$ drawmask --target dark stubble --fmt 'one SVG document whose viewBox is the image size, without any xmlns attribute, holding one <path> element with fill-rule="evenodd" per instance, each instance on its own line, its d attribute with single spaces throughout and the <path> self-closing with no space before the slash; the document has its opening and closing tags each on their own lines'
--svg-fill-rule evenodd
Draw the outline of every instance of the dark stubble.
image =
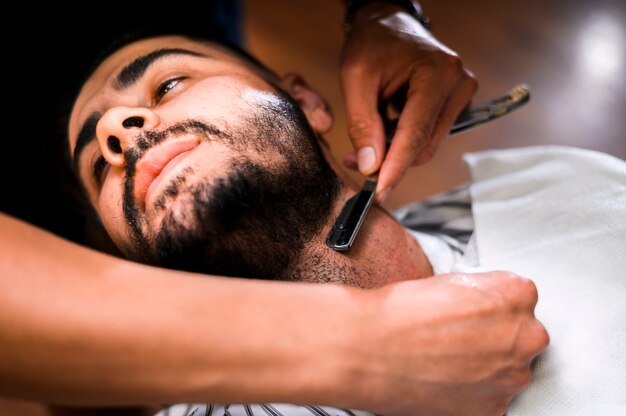
<svg viewBox="0 0 626 416">
<path fill-rule="evenodd" d="M 287 94 L 281 94 L 281 102 L 255 107 L 235 131 L 223 131 L 201 120 L 189 119 L 161 131 L 146 131 L 137 140 L 137 146 L 125 151 L 127 169 L 123 196 L 124 215 L 131 229 L 131 245 L 124 249 L 126 255 L 135 260 L 181 270 L 212 274 L 270 279 L 290 279 L 289 272 L 300 258 L 306 243 L 319 233 L 328 220 L 340 188 L 340 182 L 323 155 L 316 137 L 297 104 Z M 147 236 L 142 230 L 142 220 L 134 198 L 134 180 L 136 164 L 147 150 L 164 140 L 180 135 L 194 134 L 206 141 L 218 141 L 232 149 L 234 155 L 229 171 L 216 178 L 208 178 L 187 187 L 185 171 L 171 183 L 157 200 L 157 204 L 167 212 L 158 231 Z M 249 157 L 250 152 L 269 156 L 269 160 L 287 160 L 279 166 L 265 166 Z M 167 209 L 176 203 L 177 209 Z"/>
</svg>

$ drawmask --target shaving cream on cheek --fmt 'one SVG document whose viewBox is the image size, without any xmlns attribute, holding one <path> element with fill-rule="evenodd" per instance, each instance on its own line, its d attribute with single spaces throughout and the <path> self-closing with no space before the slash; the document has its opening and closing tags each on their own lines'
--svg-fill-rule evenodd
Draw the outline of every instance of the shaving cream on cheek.
<svg viewBox="0 0 626 416">
<path fill-rule="evenodd" d="M 254 106 L 265 106 L 276 107 L 281 105 L 281 101 L 279 97 L 272 93 L 251 88 L 245 88 L 241 94 L 241 98 L 247 103 Z"/>
</svg>

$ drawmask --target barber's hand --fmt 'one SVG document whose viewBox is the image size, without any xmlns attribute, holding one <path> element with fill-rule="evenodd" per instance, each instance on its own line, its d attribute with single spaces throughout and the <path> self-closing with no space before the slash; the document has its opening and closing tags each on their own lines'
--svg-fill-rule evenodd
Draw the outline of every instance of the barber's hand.
<svg viewBox="0 0 626 416">
<path fill-rule="evenodd" d="M 531 281 L 506 272 L 492 272 L 477 274 L 449 274 L 421 280 L 390 285 L 371 292 L 375 307 L 368 310 L 362 327 L 354 329 L 370 365 L 365 367 L 352 387 L 372 401 L 367 408 L 380 414 L 397 415 L 461 416 L 465 415 L 502 416 L 510 400 L 528 384 L 531 378 L 530 363 L 548 344 L 548 335 L 541 323 L 533 317 L 538 292 Z M 377 370 L 373 375 L 366 372 L 372 366 Z"/>
<path fill-rule="evenodd" d="M 477 82 L 455 53 L 439 42 L 413 17 L 396 6 L 382 3 L 373 3 L 358 11 L 343 48 L 341 63 L 341 83 L 345 99 L 348 118 L 348 131 L 356 152 L 346 158 L 345 164 L 355 169 L 358 159 L 358 168 L 362 174 L 368 175 L 380 169 L 378 186 L 379 198 L 383 199 L 399 182 L 410 166 L 427 162 L 431 159 L 441 141 L 447 134 L 458 115 L 469 103 L 477 88 Z M 386 157 L 383 125 L 378 110 L 379 103 L 406 93 L 406 97 L 392 145 Z"/>
</svg>

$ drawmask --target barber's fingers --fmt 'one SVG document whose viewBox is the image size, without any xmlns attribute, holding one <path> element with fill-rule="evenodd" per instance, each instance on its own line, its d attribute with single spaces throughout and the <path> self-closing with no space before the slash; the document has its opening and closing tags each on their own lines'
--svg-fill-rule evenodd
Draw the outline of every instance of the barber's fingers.
<svg viewBox="0 0 626 416">
<path fill-rule="evenodd" d="M 452 89 L 441 110 L 432 132 L 431 137 L 426 143 L 425 147 L 421 149 L 412 164 L 422 164 L 427 163 L 432 158 L 443 139 L 447 137 L 452 126 L 462 111 L 468 106 L 478 87 L 478 83 L 472 73 L 467 70 L 464 70 L 463 76 Z M 356 152 L 351 152 L 344 157 L 344 165 L 350 169 L 358 170 L 358 160 Z"/>
<path fill-rule="evenodd" d="M 539 297 L 537 288 L 535 284 L 532 280 L 507 272 L 498 272 L 496 279 L 492 281 L 493 285 L 493 289 L 505 303 L 509 309 L 520 316 L 519 326 L 519 338 L 516 344 L 518 353 L 521 360 L 525 359 L 528 364 L 536 357 L 547 348 L 550 341 L 548 332 L 541 322 L 535 316 L 535 310 Z"/>
<path fill-rule="evenodd" d="M 550 341 L 548 332 L 541 322 L 535 316 L 535 309 L 539 300 L 539 294 L 536 284 L 530 279 L 513 274 L 514 273 L 500 272 L 503 278 L 501 284 L 501 292 L 510 305 L 511 309 L 520 313 L 527 318 L 525 322 L 521 323 L 520 334 L 523 338 L 518 344 L 520 353 L 527 358 L 529 363 L 547 347 Z"/>
<path fill-rule="evenodd" d="M 414 161 L 417 165 L 425 164 L 431 160 L 440 144 L 448 135 L 454 123 L 460 114 L 470 103 L 478 87 L 478 83 L 471 72 L 465 70 L 461 78 L 453 88 L 441 110 L 431 136 L 425 147 L 421 149 Z"/>
<path fill-rule="evenodd" d="M 493 271 L 478 273 L 455 273 L 447 275 L 449 282 L 473 288 L 480 291 L 497 303 L 501 305 L 506 309 L 520 317 L 518 331 L 521 338 L 517 340 L 517 350 L 520 358 L 529 363 L 547 347 L 550 341 L 548 332 L 541 322 L 535 318 L 535 310 L 539 297 L 537 287 L 532 280 L 507 271 Z"/>
<path fill-rule="evenodd" d="M 395 187 L 404 175 L 410 166 L 412 166 L 420 153 L 428 144 L 431 139 L 435 125 L 451 91 L 457 83 L 463 72 L 459 62 L 459 67 L 454 66 L 452 70 L 441 70 L 436 66 L 427 66 L 421 67 L 411 77 L 405 106 L 402 110 L 392 144 L 381 168 L 377 189 L 379 193 Z"/>
<path fill-rule="evenodd" d="M 385 144 L 384 131 L 381 117 L 378 111 L 378 100 L 381 81 L 379 72 L 360 63 L 348 64 L 342 66 L 341 77 L 342 88 L 345 99 L 348 125 L 348 133 L 356 152 L 359 171 L 364 175 L 368 175 L 378 170 L 385 151 Z"/>
<path fill-rule="evenodd" d="M 524 310 L 534 314 L 534 310 L 538 301 L 538 291 L 534 282 L 530 279 L 519 276 L 513 273 L 501 272 L 501 278 L 498 289 L 509 302 L 509 303 L 513 309 Z"/>
<path fill-rule="evenodd" d="M 475 288 L 503 301 L 513 310 L 524 310 L 534 313 L 534 309 L 538 301 L 538 292 L 536 286 L 533 281 L 529 279 L 508 271 L 489 271 L 491 272 L 467 273 L 453 273 L 448 275 L 448 279 L 453 283 L 470 287 Z"/>
<path fill-rule="evenodd" d="M 550 342 L 550 338 L 548 333 L 545 327 L 540 321 L 535 319 L 531 324 L 530 328 L 528 329 L 526 337 L 529 360 L 531 362 L 542 352 L 547 348 Z"/>
</svg>

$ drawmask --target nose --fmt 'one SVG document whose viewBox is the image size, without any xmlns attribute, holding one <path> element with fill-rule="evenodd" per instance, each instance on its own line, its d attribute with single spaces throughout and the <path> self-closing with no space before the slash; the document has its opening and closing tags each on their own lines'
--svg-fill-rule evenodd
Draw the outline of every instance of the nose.
<svg viewBox="0 0 626 416">
<path fill-rule="evenodd" d="M 124 152 L 130 147 L 132 147 L 137 136 L 141 131 L 154 129 L 159 125 L 160 120 L 157 114 L 147 108 L 135 107 L 125 107 L 119 106 L 110 109 L 102 116 L 96 128 L 96 134 L 98 142 L 104 158 L 113 166 L 120 167 L 124 165 Z"/>
</svg>

